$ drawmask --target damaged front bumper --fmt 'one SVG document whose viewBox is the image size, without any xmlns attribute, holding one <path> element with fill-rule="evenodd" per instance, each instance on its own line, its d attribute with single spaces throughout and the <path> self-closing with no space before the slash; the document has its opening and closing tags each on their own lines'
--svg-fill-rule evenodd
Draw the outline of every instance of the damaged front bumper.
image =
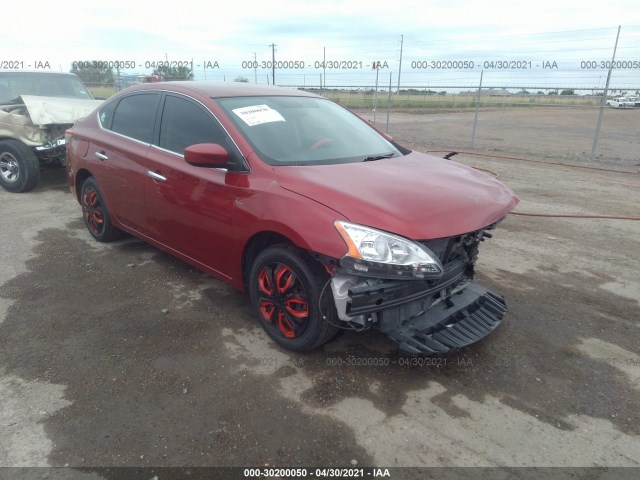
<svg viewBox="0 0 640 480">
<path fill-rule="evenodd" d="M 336 299 L 340 319 L 362 325 L 375 325 L 380 331 L 399 344 L 399 350 L 403 353 L 413 355 L 426 355 L 441 354 L 470 345 L 486 337 L 500 324 L 507 310 L 506 304 L 502 296 L 492 292 L 472 281 L 455 275 L 433 287 L 419 289 L 421 282 L 390 282 L 359 286 L 348 290 L 348 299 L 344 299 L 339 295 Z M 333 282 L 344 283 L 338 275 Z"/>
<path fill-rule="evenodd" d="M 331 286 L 339 319 L 355 328 L 375 327 L 399 344 L 399 348 L 402 353 L 413 355 L 424 355 L 441 354 L 470 345 L 486 337 L 499 325 L 507 310 L 503 297 L 473 282 L 475 261 L 477 257 L 478 245 L 486 233 L 473 232 L 463 236 L 429 242 L 429 247 L 437 253 L 444 266 L 444 271 L 440 280 L 385 280 L 365 277 L 339 271 L 332 277 Z"/>
<path fill-rule="evenodd" d="M 472 281 L 455 276 L 434 287 L 417 291 L 420 282 L 406 282 L 404 287 L 396 282 L 381 283 L 374 285 L 364 285 L 348 290 L 348 298 L 336 297 L 336 304 L 341 320 L 362 325 L 374 325 L 383 333 L 398 343 L 401 352 L 412 355 L 425 355 L 442 354 L 464 347 L 481 340 L 495 330 L 507 311 L 507 306 L 502 296 L 492 292 Z M 344 280 L 337 276 L 333 281 L 344 285 Z"/>
<path fill-rule="evenodd" d="M 380 329 L 392 339 L 398 342 L 400 351 L 411 355 L 424 354 L 441 354 L 470 345 L 486 337 L 498 326 L 507 310 L 503 297 L 492 292 L 475 283 L 470 283 L 462 290 L 417 316 L 403 322 L 396 321 L 392 319 L 386 320 L 383 312 Z"/>
<path fill-rule="evenodd" d="M 64 135 L 63 137 L 48 141 L 43 145 L 34 147 L 35 153 L 40 160 L 57 160 L 63 168 L 66 164 L 66 147 Z"/>
</svg>

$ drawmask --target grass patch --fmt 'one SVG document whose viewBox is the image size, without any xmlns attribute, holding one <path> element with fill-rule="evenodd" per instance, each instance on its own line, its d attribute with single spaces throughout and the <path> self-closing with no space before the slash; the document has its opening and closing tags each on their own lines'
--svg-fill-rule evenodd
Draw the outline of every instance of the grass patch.
<svg viewBox="0 0 640 480">
<path fill-rule="evenodd" d="M 117 93 L 117 89 L 114 87 L 101 87 L 99 86 L 95 87 L 87 86 L 87 89 L 95 99 L 97 97 L 104 98 L 108 98 Z"/>
<path fill-rule="evenodd" d="M 600 105 L 599 97 L 548 95 L 517 95 L 494 97 L 482 94 L 479 104 L 479 108 L 498 108 L 560 106 L 596 107 Z M 473 109 L 476 105 L 476 95 L 459 95 L 455 94 L 443 95 L 398 94 L 392 93 L 391 98 L 391 109 L 406 108 L 447 109 Z M 324 96 L 348 108 L 374 108 L 374 96 L 372 92 L 352 91 L 336 91 L 328 90 L 324 92 Z M 388 100 L 388 93 L 379 92 L 375 101 L 377 109 L 386 109 Z"/>
</svg>

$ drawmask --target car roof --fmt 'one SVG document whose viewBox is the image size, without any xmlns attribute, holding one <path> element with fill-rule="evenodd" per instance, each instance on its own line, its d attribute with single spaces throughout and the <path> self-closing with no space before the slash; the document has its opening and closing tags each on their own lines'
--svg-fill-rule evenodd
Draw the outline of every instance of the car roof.
<svg viewBox="0 0 640 480">
<path fill-rule="evenodd" d="M 312 97 L 323 98 L 317 95 L 300 90 L 280 87 L 259 85 L 242 82 L 222 82 L 200 81 L 172 81 L 170 82 L 161 82 L 138 85 L 127 88 L 127 92 L 133 91 L 150 90 L 171 90 L 182 93 L 200 93 L 212 98 L 234 97 L 245 96 L 291 96 Z"/>
</svg>

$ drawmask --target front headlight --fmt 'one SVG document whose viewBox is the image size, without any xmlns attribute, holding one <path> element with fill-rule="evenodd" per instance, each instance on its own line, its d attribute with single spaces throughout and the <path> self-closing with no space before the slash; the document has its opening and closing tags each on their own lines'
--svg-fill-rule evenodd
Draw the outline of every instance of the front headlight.
<svg viewBox="0 0 640 480">
<path fill-rule="evenodd" d="M 359 275 L 393 279 L 406 278 L 438 279 L 442 276 L 443 268 L 437 256 L 427 248 L 411 240 L 372 228 L 343 221 L 335 221 L 334 225 L 348 247 L 348 252 L 340 261 L 341 266 L 349 273 Z"/>
</svg>

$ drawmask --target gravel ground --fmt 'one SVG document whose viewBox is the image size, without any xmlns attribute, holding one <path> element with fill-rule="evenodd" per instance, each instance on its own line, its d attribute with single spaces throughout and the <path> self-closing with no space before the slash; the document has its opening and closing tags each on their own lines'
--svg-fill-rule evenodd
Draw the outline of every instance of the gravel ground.
<svg viewBox="0 0 640 480">
<path fill-rule="evenodd" d="M 495 333 L 480 343 L 448 357 L 404 365 L 391 342 L 378 333 L 346 333 L 319 350 L 302 355 L 281 350 L 266 337 L 249 310 L 247 296 L 136 239 L 101 246 L 92 240 L 82 224 L 79 207 L 66 187 L 63 170 L 44 171 L 42 184 L 34 192 L 18 195 L 0 191 L 0 242 L 1 246 L 0 293 L 0 466 L 335 466 L 518 466 L 640 466 L 640 302 L 640 222 L 510 216 L 482 246 L 478 269 L 480 282 L 504 294 L 511 310 Z M 640 176 L 466 155 L 454 159 L 489 171 L 511 186 L 521 198 L 519 212 L 639 216 Z M 460 139 L 465 128 L 459 113 L 428 115 L 395 112 L 391 132 L 399 142 L 424 150 L 469 148 Z M 484 149 L 515 153 L 541 159 L 562 160 L 563 154 L 552 141 L 525 135 L 512 115 L 531 118 L 532 112 L 483 112 L 482 136 L 495 129 L 503 140 L 483 145 Z M 636 167 L 626 143 L 639 152 L 637 136 L 603 143 L 604 157 L 594 164 Z M 538 124 L 567 120 L 545 110 Z"/>
</svg>

